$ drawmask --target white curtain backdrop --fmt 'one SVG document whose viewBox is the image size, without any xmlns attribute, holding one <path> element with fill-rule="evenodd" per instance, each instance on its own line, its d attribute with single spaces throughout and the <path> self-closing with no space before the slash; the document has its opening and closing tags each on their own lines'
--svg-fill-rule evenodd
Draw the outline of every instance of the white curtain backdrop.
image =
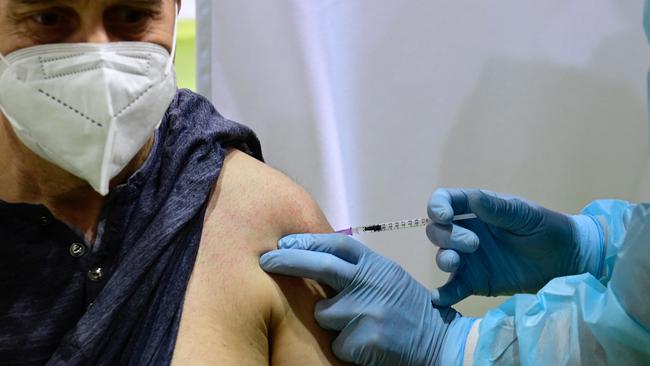
<svg viewBox="0 0 650 366">
<path fill-rule="evenodd" d="M 179 15 L 180 19 L 195 19 L 196 15 L 196 0 L 182 0 L 181 10 Z"/>
<path fill-rule="evenodd" d="M 593 199 L 612 197 L 637 201 L 650 198 L 648 133 L 646 111 L 646 74 L 650 58 L 642 27 L 642 1 L 600 0 L 491 1 L 393 0 L 197 0 L 199 88 L 225 116 L 254 127 L 261 139 L 268 163 L 289 175 L 314 195 L 336 228 L 426 216 L 426 202 L 431 192 L 439 186 L 481 187 L 525 196 L 557 210 L 574 213 Z M 434 268 L 434 249 L 420 230 L 362 236 L 363 242 L 406 267 L 414 276 L 429 287 L 442 284 L 447 276 Z M 467 314 L 480 315 L 499 300 L 473 299 L 464 302 L 459 308 Z"/>
</svg>

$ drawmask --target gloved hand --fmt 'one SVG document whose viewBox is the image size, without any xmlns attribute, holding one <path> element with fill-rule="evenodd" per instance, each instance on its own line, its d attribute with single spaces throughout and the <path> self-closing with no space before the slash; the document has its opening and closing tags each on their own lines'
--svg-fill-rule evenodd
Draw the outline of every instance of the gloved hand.
<svg viewBox="0 0 650 366">
<path fill-rule="evenodd" d="M 281 249 L 264 254 L 259 261 L 265 271 L 286 275 L 310 278 L 329 286 L 339 293 L 335 297 L 318 302 L 315 309 L 316 321 L 325 329 L 340 331 L 332 346 L 333 353 L 343 361 L 364 365 L 453 365 L 462 363 L 465 342 L 474 319 L 463 317 L 451 308 L 437 308 L 432 305 L 430 292 L 398 265 L 372 251 L 352 238 L 336 234 L 304 234 L 285 237 L 278 243 Z"/>
<path fill-rule="evenodd" d="M 598 278 L 601 274 L 605 255 L 603 230 L 596 218 L 584 215 L 571 216 L 551 211 L 531 202 L 482 190 L 441 189 L 434 192 L 428 204 L 428 213 L 433 222 L 427 228 L 427 234 L 430 240 L 440 248 L 436 257 L 436 262 L 441 270 L 452 273 L 448 282 L 432 292 L 433 303 L 443 306 L 450 306 L 472 294 L 490 296 L 537 292 L 550 280 L 557 277 L 589 272 Z M 452 222 L 453 215 L 475 213 L 479 219 L 456 222 Z"/>
</svg>

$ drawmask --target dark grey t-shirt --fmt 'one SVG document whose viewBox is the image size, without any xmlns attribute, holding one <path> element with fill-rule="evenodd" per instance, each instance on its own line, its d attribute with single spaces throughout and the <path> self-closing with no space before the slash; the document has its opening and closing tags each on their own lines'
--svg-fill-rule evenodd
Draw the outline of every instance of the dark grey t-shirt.
<svg viewBox="0 0 650 366">
<path fill-rule="evenodd" d="M 128 181 L 110 192 L 103 207 L 96 244 L 91 247 L 78 232 L 59 221 L 43 206 L 0 203 L 0 365 L 164 365 L 170 363 L 179 326 L 184 296 L 199 246 L 207 200 L 221 170 L 227 148 L 234 147 L 262 160 L 259 142 L 250 129 L 223 118 L 204 97 L 181 89 L 169 108 L 157 133 L 155 145 L 147 161 Z"/>
</svg>

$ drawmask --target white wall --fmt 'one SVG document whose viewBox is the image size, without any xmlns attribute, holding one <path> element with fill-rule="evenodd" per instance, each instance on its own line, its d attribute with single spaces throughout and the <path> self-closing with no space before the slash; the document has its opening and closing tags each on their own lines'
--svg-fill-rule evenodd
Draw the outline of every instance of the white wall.
<svg viewBox="0 0 650 366">
<path fill-rule="evenodd" d="M 199 87 L 227 117 L 249 124 L 259 133 L 268 162 L 288 174 L 312 192 L 336 227 L 424 216 L 427 197 L 438 186 L 482 187 L 522 195 L 558 210 L 574 212 L 593 199 L 609 197 L 637 200 L 650 198 L 646 104 L 646 72 L 649 62 L 648 46 L 641 26 L 643 1 L 595 0 L 498 1 L 342 0 L 269 0 L 265 1 L 225 0 L 199 0 Z M 404 265 L 414 276 L 430 287 L 445 282 L 446 275 L 434 269 L 434 250 L 421 230 L 362 237 L 368 245 Z M 458 307 L 469 314 L 478 315 L 496 302 L 474 298 Z"/>
<path fill-rule="evenodd" d="M 196 0 L 182 0 L 181 10 L 180 17 L 182 19 L 193 19 L 195 18 L 196 10 Z"/>
</svg>

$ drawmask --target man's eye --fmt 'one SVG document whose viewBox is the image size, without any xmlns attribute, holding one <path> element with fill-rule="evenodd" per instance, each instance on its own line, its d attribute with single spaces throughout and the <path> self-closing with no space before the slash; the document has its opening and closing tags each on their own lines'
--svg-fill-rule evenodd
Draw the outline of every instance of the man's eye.
<svg viewBox="0 0 650 366">
<path fill-rule="evenodd" d="M 146 24 L 150 19 L 151 21 L 152 16 L 149 12 L 137 9 L 129 8 L 116 8 L 108 11 L 105 16 L 105 21 L 109 24 L 119 26 L 140 26 Z"/>
<path fill-rule="evenodd" d="M 39 24 L 46 27 L 56 27 L 61 25 L 64 19 L 63 15 L 59 13 L 52 11 L 47 11 L 35 15 L 31 18 Z"/>
<path fill-rule="evenodd" d="M 125 10 L 123 14 L 124 22 L 130 24 L 138 23 L 142 21 L 147 19 L 148 16 L 149 15 L 141 11 L 133 10 Z"/>
<path fill-rule="evenodd" d="M 147 9 L 140 9 L 136 7 L 120 6 L 106 10 L 104 14 L 104 22 L 107 29 L 115 36 L 125 40 L 137 40 L 143 37 L 147 32 L 154 22 L 158 15 L 155 11 L 151 11 Z"/>
<path fill-rule="evenodd" d="M 52 8 L 32 13 L 26 18 L 25 27 L 26 33 L 37 42 L 42 43 L 53 43 L 66 37 L 73 33 L 78 24 L 78 19 L 74 13 L 68 10 L 61 8 Z"/>
</svg>

